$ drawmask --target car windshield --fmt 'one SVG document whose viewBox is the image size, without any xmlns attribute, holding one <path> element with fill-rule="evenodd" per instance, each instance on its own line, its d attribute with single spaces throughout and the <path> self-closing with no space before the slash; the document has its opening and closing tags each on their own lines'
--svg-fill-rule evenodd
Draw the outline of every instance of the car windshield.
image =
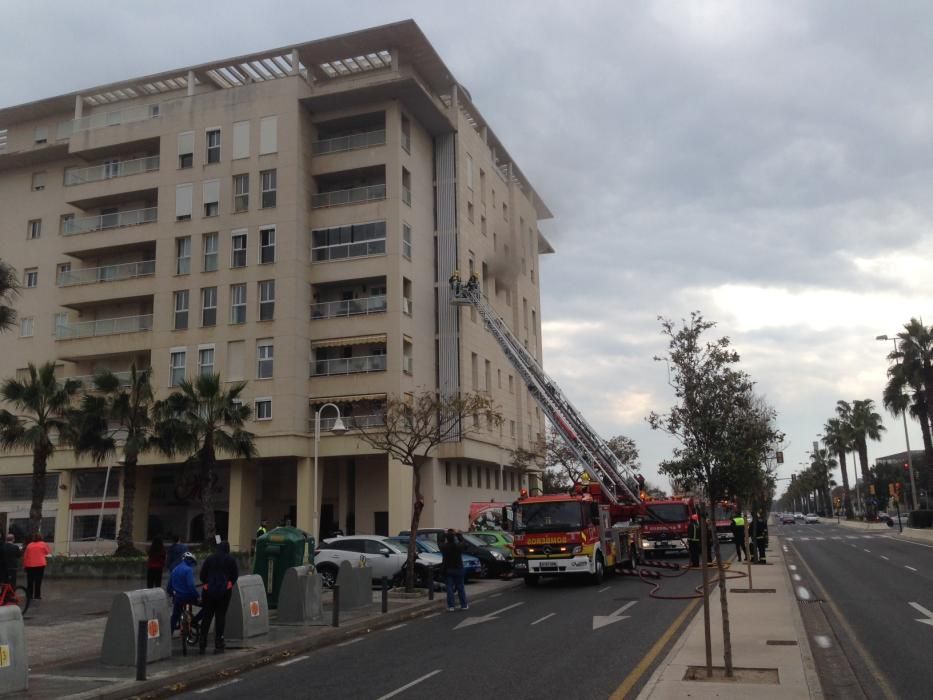
<svg viewBox="0 0 933 700">
<path fill-rule="evenodd" d="M 658 520 L 664 522 L 683 522 L 689 519 L 686 505 L 682 504 L 648 504 L 647 509 L 654 518 L 649 518 L 649 522 L 652 520 Z"/>
<path fill-rule="evenodd" d="M 555 501 L 539 503 L 526 503 L 519 506 L 515 530 L 525 532 L 564 531 L 580 530 L 583 524 L 581 505 L 579 501 Z"/>
<path fill-rule="evenodd" d="M 435 553 L 439 551 L 437 547 L 433 542 L 419 538 L 416 541 L 416 551 L 420 553 Z M 393 544 L 403 552 L 407 552 L 409 540 L 407 537 L 397 537 L 390 540 Z"/>
<path fill-rule="evenodd" d="M 731 520 L 734 516 L 735 512 L 733 507 L 717 504 L 714 509 L 714 518 L 716 521 Z"/>
<path fill-rule="evenodd" d="M 464 540 L 476 546 L 483 547 L 488 546 L 489 543 L 478 537 L 474 535 L 464 534 Z"/>
</svg>

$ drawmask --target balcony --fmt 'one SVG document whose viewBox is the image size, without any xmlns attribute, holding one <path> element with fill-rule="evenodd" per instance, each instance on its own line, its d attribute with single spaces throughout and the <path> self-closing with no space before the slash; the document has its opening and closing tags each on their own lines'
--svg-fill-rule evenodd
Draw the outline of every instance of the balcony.
<svg viewBox="0 0 933 700">
<path fill-rule="evenodd" d="M 313 360 L 311 364 L 311 376 L 329 376 L 386 371 L 386 355 L 370 355 L 345 358 L 340 358 Z"/>
<path fill-rule="evenodd" d="M 60 272 L 57 281 L 58 287 L 66 287 L 89 284 L 113 282 L 155 275 L 155 260 L 144 261 L 64 271 Z"/>
<path fill-rule="evenodd" d="M 142 315 L 105 319 L 100 319 L 92 321 L 72 323 L 61 323 L 55 327 L 55 339 L 64 340 L 115 335 L 148 331 L 152 329 L 153 314 L 146 314 Z"/>
<path fill-rule="evenodd" d="M 312 155 L 318 155 L 354 151 L 386 144 L 386 131 L 382 129 L 367 132 L 335 137 L 316 141 L 312 145 Z"/>
<path fill-rule="evenodd" d="M 161 110 L 159 104 L 149 104 L 129 107 L 119 110 L 101 112 L 77 119 L 72 122 L 72 132 L 74 133 L 106 127 L 158 118 Z"/>
<path fill-rule="evenodd" d="M 81 375 L 69 377 L 67 379 L 81 381 L 85 388 L 92 388 L 94 385 L 94 380 L 97 375 L 95 373 L 90 375 Z M 119 382 L 119 386 L 129 386 L 131 381 L 131 371 L 121 371 L 119 372 L 112 372 Z M 142 374 L 142 370 L 138 370 L 138 374 Z"/>
<path fill-rule="evenodd" d="M 65 219 L 62 223 L 62 235 L 67 236 L 138 225 L 155 222 L 157 218 L 158 207 L 150 207 L 141 209 L 131 210 L 90 217 Z"/>
<path fill-rule="evenodd" d="M 311 320 L 317 320 L 387 312 L 387 299 L 385 294 L 363 298 L 323 302 L 311 305 Z"/>
<path fill-rule="evenodd" d="M 84 168 L 71 168 L 65 171 L 64 182 L 65 186 L 71 186 L 100 181 L 154 171 L 158 171 L 160 167 L 160 157 L 156 155 L 137 159 L 103 164 Z"/>
<path fill-rule="evenodd" d="M 312 194 L 312 208 L 316 209 L 377 201 L 386 199 L 386 184 L 376 184 L 348 189 Z"/>
<path fill-rule="evenodd" d="M 342 415 L 341 419 L 345 427 L 349 430 L 361 428 L 375 428 L 385 426 L 385 413 L 373 413 L 375 414 L 353 415 Z M 322 432 L 328 432 L 332 430 L 336 421 L 336 417 L 330 417 L 326 418 L 321 418 L 320 427 Z"/>
</svg>

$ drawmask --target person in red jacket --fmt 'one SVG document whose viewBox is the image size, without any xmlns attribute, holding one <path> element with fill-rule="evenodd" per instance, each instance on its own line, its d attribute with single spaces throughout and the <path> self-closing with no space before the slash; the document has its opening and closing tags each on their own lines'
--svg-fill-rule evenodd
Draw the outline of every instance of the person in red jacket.
<svg viewBox="0 0 933 700">
<path fill-rule="evenodd" d="M 35 533 L 31 542 L 26 546 L 23 556 L 23 565 L 27 579 L 27 597 L 33 600 L 41 600 L 41 586 L 47 562 L 47 558 L 52 553 L 47 543 L 43 541 L 41 534 Z"/>
<path fill-rule="evenodd" d="M 165 566 L 166 558 L 166 551 L 163 541 L 161 537 L 154 537 L 147 551 L 147 588 L 160 588 L 161 584 L 162 572 Z"/>
</svg>

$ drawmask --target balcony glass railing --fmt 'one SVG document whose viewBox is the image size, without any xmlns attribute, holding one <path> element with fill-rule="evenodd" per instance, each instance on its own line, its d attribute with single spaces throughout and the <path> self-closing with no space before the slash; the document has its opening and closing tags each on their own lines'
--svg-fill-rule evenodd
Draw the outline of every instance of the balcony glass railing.
<svg viewBox="0 0 933 700">
<path fill-rule="evenodd" d="M 317 141 L 312 144 L 312 155 L 320 155 L 357 150 L 386 144 L 386 130 L 375 130 L 370 132 L 355 134 Z"/>
<path fill-rule="evenodd" d="M 345 427 L 350 430 L 361 427 L 366 428 L 385 426 L 385 413 L 377 413 L 375 414 L 340 416 Z M 336 417 L 321 418 L 320 427 L 322 432 L 331 431 L 336 421 Z"/>
<path fill-rule="evenodd" d="M 114 162 L 83 168 L 72 168 L 65 171 L 64 182 L 65 186 L 70 186 L 116 178 L 159 170 L 161 158 L 157 155 L 131 160 Z"/>
<path fill-rule="evenodd" d="M 57 283 L 59 287 L 64 287 L 87 284 L 111 282 L 154 275 L 155 271 L 155 260 L 137 262 L 65 271 L 59 272 Z"/>
<path fill-rule="evenodd" d="M 385 312 L 387 308 L 386 295 L 379 295 L 370 297 L 348 300 L 343 300 L 311 304 L 311 320 L 351 316 Z"/>
<path fill-rule="evenodd" d="M 153 314 L 97 320 L 70 324 L 64 323 L 57 325 L 55 331 L 55 338 L 62 340 L 140 332 L 151 330 Z"/>
<path fill-rule="evenodd" d="M 91 217 L 64 219 L 62 229 L 62 235 L 74 235 L 109 229 L 131 226 L 154 222 L 157 220 L 157 206 L 141 209 L 125 211 Z"/>
<path fill-rule="evenodd" d="M 311 362 L 311 376 L 317 376 L 344 375 L 354 373 L 366 373 L 386 370 L 386 355 L 374 355 L 353 357 L 315 360 Z"/>
<path fill-rule="evenodd" d="M 312 262 L 322 262 L 352 258 L 382 255 L 386 254 L 386 238 L 382 238 L 357 242 L 316 247 L 312 248 Z"/>
<path fill-rule="evenodd" d="M 312 208 L 322 208 L 382 200 L 386 199 L 386 184 L 381 184 L 348 189 L 312 194 Z"/>
<path fill-rule="evenodd" d="M 94 387 L 94 380 L 97 375 L 95 373 L 90 375 L 83 375 L 68 377 L 68 379 L 81 381 L 84 386 L 89 389 Z M 118 372 L 112 372 L 119 382 L 120 386 L 129 386 L 131 379 L 131 371 L 120 371 Z M 138 372 L 139 375 L 142 372 Z"/>
<path fill-rule="evenodd" d="M 143 121 L 159 117 L 161 112 L 159 103 L 129 107 L 123 109 L 97 113 L 73 120 L 73 132 L 88 130 L 128 123 Z"/>
</svg>

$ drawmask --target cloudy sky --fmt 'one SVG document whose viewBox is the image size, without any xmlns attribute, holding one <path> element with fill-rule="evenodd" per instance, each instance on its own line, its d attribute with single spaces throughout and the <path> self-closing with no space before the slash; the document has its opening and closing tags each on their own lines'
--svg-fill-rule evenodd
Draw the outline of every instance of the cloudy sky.
<svg viewBox="0 0 933 700">
<path fill-rule="evenodd" d="M 672 448 L 668 439 L 647 429 L 644 416 L 671 405 L 665 367 L 650 359 L 665 349 L 656 316 L 679 318 L 698 308 L 732 339 L 763 394 L 776 406 L 789 442 L 782 477 L 797 469 L 838 399 L 880 398 L 889 346 L 875 341 L 876 334 L 894 334 L 912 315 L 933 317 L 928 302 L 933 286 L 924 255 L 933 238 L 933 7 L 924 2 L 794 1 L 520 2 L 276 2 L 54 2 L 6 1 L 0 35 L 0 101 L 5 106 L 135 76 L 409 18 L 417 21 L 556 215 L 541 226 L 559 251 L 541 265 L 546 367 L 604 435 L 623 433 L 637 439 L 649 479 Z M 904 450 L 903 426 L 886 414 L 889 435 L 869 453 L 873 457 Z M 919 429 L 911 429 L 911 444 L 920 448 Z"/>
</svg>

